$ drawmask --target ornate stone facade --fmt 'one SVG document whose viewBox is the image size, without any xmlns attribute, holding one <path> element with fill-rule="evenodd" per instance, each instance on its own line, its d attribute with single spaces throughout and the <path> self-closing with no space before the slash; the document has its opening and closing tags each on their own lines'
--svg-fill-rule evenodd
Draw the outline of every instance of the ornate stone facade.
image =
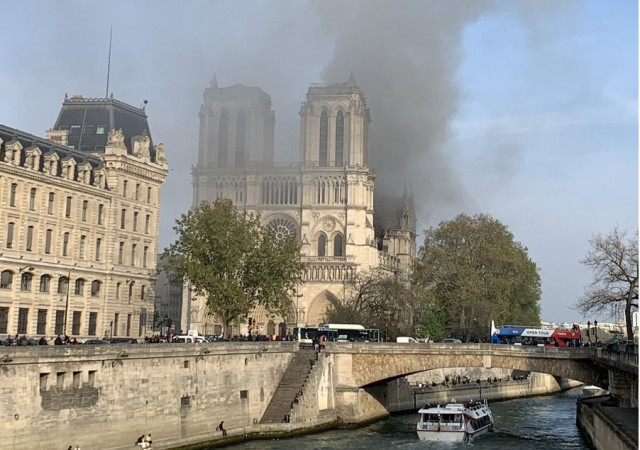
<svg viewBox="0 0 640 450">
<path fill-rule="evenodd" d="M 324 322 L 327 309 L 333 301 L 344 298 L 344 281 L 360 271 L 380 266 L 398 276 L 406 276 L 415 251 L 415 214 L 408 198 L 405 213 L 414 220 L 392 233 L 375 231 L 374 202 L 375 174 L 369 166 L 369 134 L 370 114 L 364 95 L 352 76 L 347 83 L 311 86 L 300 109 L 301 123 L 300 162 L 281 164 L 273 162 L 275 114 L 271 109 L 271 98 L 260 89 L 237 85 L 224 88 L 218 87 L 216 80 L 205 90 L 204 102 L 200 111 L 200 135 L 198 163 L 193 169 L 193 204 L 222 197 L 231 198 L 238 207 L 259 214 L 264 225 L 275 229 L 278 235 L 295 235 L 301 242 L 301 259 L 308 264 L 303 282 L 299 287 L 299 297 L 293 300 L 286 318 L 274 318 L 259 310 L 252 313 L 262 334 L 286 334 L 297 324 L 314 326 Z M 191 316 L 190 326 L 202 332 L 220 332 L 221 324 L 208 315 L 203 300 L 192 298 L 185 297 Z M 237 331 L 246 333 L 248 327 L 244 324 Z M 383 239 L 388 241 L 383 251 Z M 401 249 L 406 257 L 395 251 Z"/>
<path fill-rule="evenodd" d="M 80 337 L 112 335 L 138 337 L 151 333 L 161 188 L 168 169 L 161 144 L 153 147 L 144 111 L 111 99 L 87 99 L 77 96 L 65 100 L 56 124 L 45 139 L 0 125 L 0 298 L 0 335 L 54 336 L 61 333 Z"/>
</svg>

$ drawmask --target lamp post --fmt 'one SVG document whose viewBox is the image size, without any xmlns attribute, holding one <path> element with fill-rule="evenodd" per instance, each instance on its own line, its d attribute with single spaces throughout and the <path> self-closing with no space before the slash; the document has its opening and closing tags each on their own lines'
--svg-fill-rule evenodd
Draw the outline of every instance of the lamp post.
<svg viewBox="0 0 640 450">
<path fill-rule="evenodd" d="M 68 272 L 67 283 L 66 297 L 65 310 L 65 314 L 63 324 L 63 333 L 66 337 L 67 333 L 67 329 L 68 311 L 69 304 L 70 288 L 70 275 L 71 273 L 70 268 Z"/>
<path fill-rule="evenodd" d="M 589 320 L 587 323 L 588 327 L 587 330 L 587 334 L 589 346 L 590 346 L 591 342 L 590 333 L 590 329 L 591 323 Z"/>
<path fill-rule="evenodd" d="M 598 323 L 597 320 L 594 320 L 593 324 L 594 324 L 595 343 L 597 346 L 598 340 L 598 331 L 597 327 Z"/>
</svg>

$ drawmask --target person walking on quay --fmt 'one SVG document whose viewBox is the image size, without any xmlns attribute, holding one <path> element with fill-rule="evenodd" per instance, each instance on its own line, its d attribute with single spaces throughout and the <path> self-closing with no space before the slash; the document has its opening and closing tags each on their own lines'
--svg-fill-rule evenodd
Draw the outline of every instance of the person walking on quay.
<svg viewBox="0 0 640 450">
<path fill-rule="evenodd" d="M 215 429 L 221 431 L 223 437 L 227 436 L 227 432 L 225 428 L 224 427 L 224 421 L 221 421 L 217 428 Z"/>
</svg>

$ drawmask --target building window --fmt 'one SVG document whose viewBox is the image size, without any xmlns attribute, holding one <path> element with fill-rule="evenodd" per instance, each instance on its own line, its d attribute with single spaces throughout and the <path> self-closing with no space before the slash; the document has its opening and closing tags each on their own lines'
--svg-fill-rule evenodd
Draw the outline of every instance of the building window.
<svg viewBox="0 0 640 450">
<path fill-rule="evenodd" d="M 32 279 L 33 278 L 32 274 L 28 273 L 23 273 L 21 277 L 21 290 L 24 291 L 31 291 Z"/>
<path fill-rule="evenodd" d="M 106 128 L 105 126 L 97 125 L 96 128 L 96 134 L 100 135 L 104 135 L 106 132 Z"/>
<path fill-rule="evenodd" d="M 60 335 L 64 334 L 64 331 L 63 331 L 65 323 L 65 311 L 63 310 L 56 310 L 55 323 L 55 333 L 56 335 Z"/>
<path fill-rule="evenodd" d="M 8 270 L 4 270 L 0 275 L 0 288 L 4 289 L 8 289 L 11 288 L 13 273 Z"/>
<path fill-rule="evenodd" d="M 8 325 L 9 308 L 7 307 L 0 307 L 0 333 L 5 334 L 7 333 Z"/>
<path fill-rule="evenodd" d="M 118 263 L 119 264 L 123 264 L 123 255 L 125 242 L 120 242 L 119 244 Z"/>
<path fill-rule="evenodd" d="M 69 233 L 67 232 L 66 231 L 63 235 L 63 256 L 68 256 L 68 251 L 69 237 Z"/>
<path fill-rule="evenodd" d="M 118 299 L 120 298 L 121 284 L 123 283 L 119 282 L 118 282 L 116 286 L 116 290 L 115 295 L 116 295 L 116 299 Z"/>
<path fill-rule="evenodd" d="M 26 247 L 25 250 L 28 251 L 32 251 L 33 239 L 33 235 L 34 227 L 32 226 L 28 226 L 27 231 Z"/>
<path fill-rule="evenodd" d="M 245 155 L 245 116 L 243 111 L 240 111 L 236 119 L 236 138 L 235 167 L 242 167 L 244 163 Z"/>
<path fill-rule="evenodd" d="M 98 297 L 100 294 L 101 286 L 101 282 L 97 280 L 94 280 L 91 285 L 91 297 Z"/>
<path fill-rule="evenodd" d="M 74 294 L 77 295 L 83 295 L 85 281 L 82 279 L 77 279 L 75 283 L 75 287 Z M 76 334 L 78 333 L 73 333 Z"/>
<path fill-rule="evenodd" d="M 16 202 L 17 184 L 18 183 L 13 183 L 11 184 L 10 193 L 10 203 L 9 201 L 10 206 L 14 207 Z"/>
<path fill-rule="evenodd" d="M 344 117 L 342 111 L 339 111 L 336 118 L 336 135 L 335 162 L 335 166 L 343 166 L 344 144 Z"/>
<path fill-rule="evenodd" d="M 125 229 L 126 217 L 126 209 L 122 209 L 121 212 L 121 222 L 120 227 L 121 229 Z"/>
<path fill-rule="evenodd" d="M 13 241 L 14 225 L 13 221 L 8 223 L 7 232 L 7 239 L 6 248 L 11 249 L 9 248 L 12 248 Z"/>
<path fill-rule="evenodd" d="M 37 334 L 45 335 L 46 331 L 47 309 L 39 309 L 37 313 L 37 331 L 36 329 Z"/>
<path fill-rule="evenodd" d="M 28 312 L 29 312 L 28 308 L 19 308 L 17 333 L 22 334 L 27 334 Z"/>
<path fill-rule="evenodd" d="M 84 200 L 82 204 L 82 213 L 81 220 L 84 222 L 86 222 L 87 213 L 88 205 L 88 201 L 86 200 Z"/>
<path fill-rule="evenodd" d="M 98 207 L 98 214 L 97 221 L 98 225 L 102 225 L 103 221 L 104 205 L 102 204 L 101 203 Z"/>
<path fill-rule="evenodd" d="M 58 294 L 68 294 L 69 278 L 63 276 L 59 278 L 58 283 Z"/>
<path fill-rule="evenodd" d="M 48 275 L 42 275 L 40 279 L 40 292 L 47 292 L 47 294 L 50 290 L 50 285 L 51 277 Z"/>
<path fill-rule="evenodd" d="M 133 296 L 134 284 L 134 282 L 131 282 L 129 284 L 129 288 L 128 297 L 130 300 Z"/>
<path fill-rule="evenodd" d="M 50 192 L 48 198 L 48 214 L 53 214 L 54 205 L 55 195 L 53 192 Z"/>
<path fill-rule="evenodd" d="M 95 259 L 96 261 L 100 261 L 101 255 L 100 256 L 101 248 L 101 238 L 97 238 L 96 240 L 95 255 Z"/>
<path fill-rule="evenodd" d="M 92 336 L 96 336 L 97 322 L 97 313 L 92 311 L 89 315 L 89 324 L 88 335 Z M 91 370 L 90 373 L 91 375 Z"/>
<path fill-rule="evenodd" d="M 151 201 L 151 197 L 152 189 L 151 187 L 147 187 L 147 203 L 150 203 Z"/>
<path fill-rule="evenodd" d="M 150 215 L 146 215 L 145 222 L 145 234 L 149 234 L 150 224 Z"/>
<path fill-rule="evenodd" d="M 145 299 L 146 291 L 146 286 L 142 285 L 141 288 L 140 295 L 140 299 L 143 300 Z"/>
<path fill-rule="evenodd" d="M 333 252 L 335 257 L 339 257 L 343 256 L 343 238 L 341 234 L 337 234 L 334 238 Z"/>
<path fill-rule="evenodd" d="M 71 215 L 72 197 L 71 198 L 70 196 L 66 198 L 66 202 L 65 217 L 69 218 Z"/>
<path fill-rule="evenodd" d="M 139 212 L 134 212 L 133 217 L 133 231 L 137 231 L 138 213 Z"/>
<path fill-rule="evenodd" d="M 71 125 L 70 128 L 70 135 L 79 135 L 81 130 L 81 126 L 79 125 Z"/>
<path fill-rule="evenodd" d="M 218 167 L 226 167 L 228 147 L 228 136 L 229 120 L 228 113 L 225 109 L 221 114 L 219 123 L 218 144 Z"/>
<path fill-rule="evenodd" d="M 147 266 L 148 248 L 148 246 L 144 246 L 143 251 L 143 257 L 142 264 L 143 268 L 146 268 Z"/>
<path fill-rule="evenodd" d="M 84 259 L 85 255 L 85 249 L 86 237 L 87 236 L 83 235 L 80 237 L 79 254 L 79 259 Z"/>
<path fill-rule="evenodd" d="M 72 321 L 72 334 L 75 335 L 79 335 L 80 333 L 81 317 L 82 313 L 79 311 L 75 311 L 73 312 Z"/>
<path fill-rule="evenodd" d="M 126 336 L 131 336 L 131 330 L 132 314 L 127 314 L 126 334 Z"/>
<path fill-rule="evenodd" d="M 328 116 L 326 110 L 324 110 L 321 115 L 320 122 L 320 131 L 319 154 L 319 166 L 327 166 L 328 142 Z"/>
<path fill-rule="evenodd" d="M 52 233 L 52 229 L 48 229 L 46 230 L 45 241 L 45 254 L 49 254 L 51 253 Z"/>
<path fill-rule="evenodd" d="M 140 183 L 136 183 L 135 192 L 135 199 L 138 200 L 139 200 L 140 190 Z"/>
<path fill-rule="evenodd" d="M 30 193 L 29 206 L 29 210 L 33 211 L 35 210 L 36 192 L 37 191 L 36 188 L 31 188 Z"/>
<path fill-rule="evenodd" d="M 130 264 L 131 266 L 135 266 L 136 254 L 137 244 L 132 244 L 131 249 L 131 259 Z"/>
<path fill-rule="evenodd" d="M 113 326 L 112 333 L 113 336 L 117 336 L 118 335 L 118 331 L 119 313 L 115 313 L 114 316 Z"/>
<path fill-rule="evenodd" d="M 326 255 L 326 237 L 324 234 L 320 234 L 318 238 L 318 256 L 323 257 Z"/>
</svg>

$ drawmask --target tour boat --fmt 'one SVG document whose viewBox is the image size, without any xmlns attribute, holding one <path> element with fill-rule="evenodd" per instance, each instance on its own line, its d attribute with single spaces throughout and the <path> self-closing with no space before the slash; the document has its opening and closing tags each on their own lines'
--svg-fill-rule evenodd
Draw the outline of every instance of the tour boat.
<svg viewBox="0 0 640 450">
<path fill-rule="evenodd" d="M 492 430 L 494 422 L 491 411 L 485 398 L 484 402 L 470 400 L 472 401 L 457 404 L 454 400 L 446 405 L 434 404 L 428 404 L 419 410 L 420 420 L 417 425 L 417 433 L 420 440 L 425 441 L 456 442 L 467 442 Z"/>
</svg>

